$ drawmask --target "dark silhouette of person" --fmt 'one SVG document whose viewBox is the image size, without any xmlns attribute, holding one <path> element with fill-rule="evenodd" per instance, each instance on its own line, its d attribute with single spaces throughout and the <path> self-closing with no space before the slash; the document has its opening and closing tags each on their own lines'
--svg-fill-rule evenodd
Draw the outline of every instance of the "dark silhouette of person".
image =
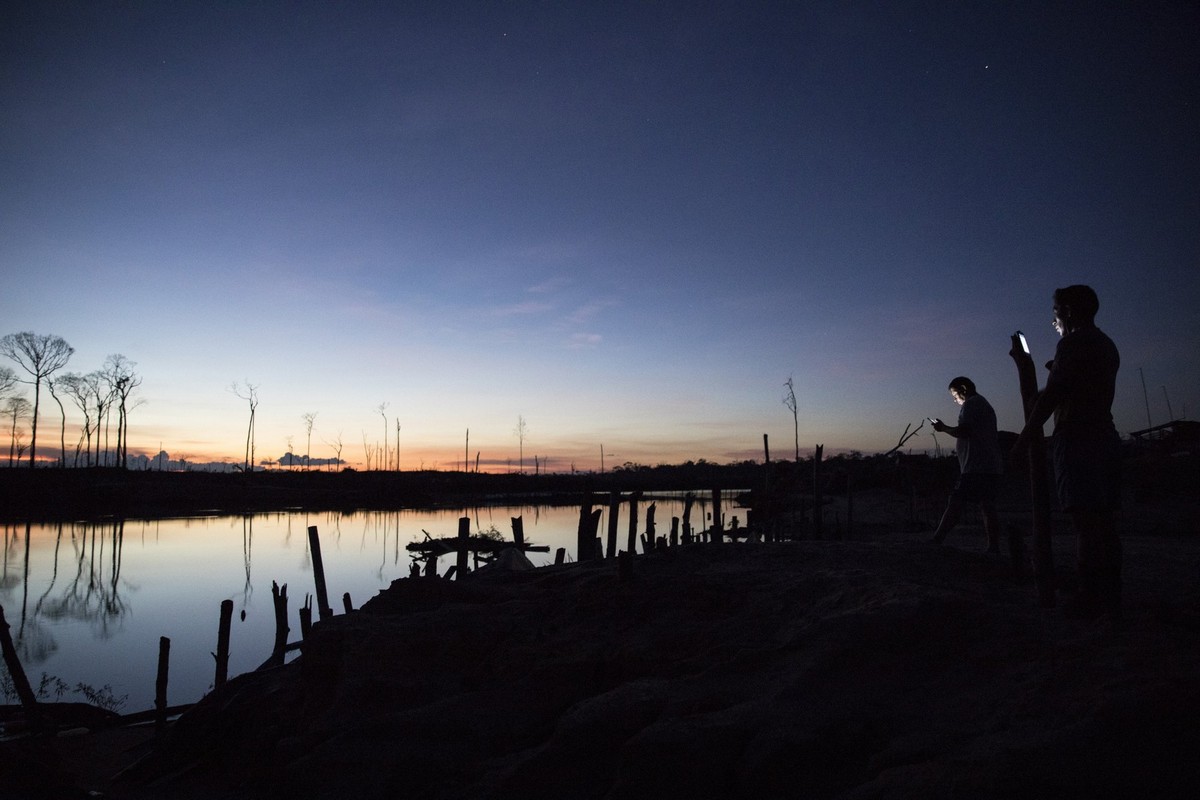
<svg viewBox="0 0 1200 800">
<path fill-rule="evenodd" d="M 977 503 L 981 508 L 989 553 L 999 553 L 999 523 L 996 508 L 996 500 L 999 478 L 1003 471 L 1003 457 L 998 443 L 996 414 L 989 402 L 977 392 L 975 384 L 968 377 L 958 376 L 951 381 L 948 388 L 954 401 L 961 406 L 956 426 L 949 426 L 936 418 L 931 419 L 934 430 L 952 435 L 956 440 L 956 450 L 961 473 L 932 539 L 940 545 L 959 520 L 966 502 Z"/>
<path fill-rule="evenodd" d="M 1062 510 L 1070 515 L 1077 538 L 1079 591 L 1065 609 L 1069 617 L 1093 619 L 1105 615 L 1114 620 L 1120 617 L 1121 597 L 1122 546 L 1116 529 L 1115 514 L 1120 508 L 1120 440 L 1113 423 L 1111 411 L 1120 359 L 1116 345 L 1093 322 L 1100 305 L 1095 291 L 1087 285 L 1072 285 L 1053 292 L 1053 325 L 1061 336 L 1044 386 L 1014 447 L 1014 456 L 1024 451 L 1031 431 L 1040 429 L 1053 413 L 1055 422 L 1051 445 L 1057 493 Z"/>
</svg>

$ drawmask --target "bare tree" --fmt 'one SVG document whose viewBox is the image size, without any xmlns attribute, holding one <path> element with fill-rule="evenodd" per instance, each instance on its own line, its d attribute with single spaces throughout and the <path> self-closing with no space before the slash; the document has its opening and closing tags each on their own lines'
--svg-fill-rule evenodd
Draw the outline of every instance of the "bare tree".
<svg viewBox="0 0 1200 800">
<path fill-rule="evenodd" d="M 18 382 L 15 372 L 11 368 L 0 366 L 0 400 L 3 400 Z"/>
<path fill-rule="evenodd" d="M 79 409 L 84 420 L 80 435 L 75 450 L 74 466 L 78 467 L 79 455 L 86 438 L 90 455 L 91 421 L 91 411 L 89 391 L 85 377 L 76 373 L 66 373 L 54 380 L 56 387 L 65 392 L 72 401 Z"/>
<path fill-rule="evenodd" d="M 232 384 L 230 390 L 239 398 L 247 401 L 249 408 L 249 418 L 244 465 L 243 470 L 247 473 L 252 472 L 254 461 L 254 433 L 256 409 L 259 402 L 258 393 L 258 385 L 251 384 L 247 379 L 244 387 L 240 386 L 236 381 Z"/>
<path fill-rule="evenodd" d="M 36 444 L 41 382 L 66 365 L 74 350 L 63 338 L 48 334 L 38 334 L 26 331 L 4 336 L 0 341 L 0 353 L 12 360 L 32 376 L 33 381 L 23 381 L 34 385 L 34 397 L 29 450 L 30 454 L 30 467 L 34 468 L 36 461 Z"/>
<path fill-rule="evenodd" d="M 783 404 L 793 413 L 795 442 L 795 461 L 799 464 L 798 422 L 798 404 L 795 395 L 793 377 L 789 375 L 789 379 L 784 384 L 787 390 L 783 398 Z"/>
<path fill-rule="evenodd" d="M 369 471 L 371 467 L 372 458 L 378 448 L 378 445 L 370 445 L 367 435 L 364 430 L 363 435 L 363 442 L 365 457 L 365 470 Z"/>
<path fill-rule="evenodd" d="M 307 438 L 305 461 L 305 470 L 307 471 L 309 467 L 311 448 L 311 442 L 312 432 L 318 412 L 306 412 L 300 416 L 305 425 Z"/>
<path fill-rule="evenodd" d="M 385 413 L 389 403 L 385 400 L 376 409 L 383 419 L 383 425 L 384 439 L 382 448 L 377 459 L 377 469 L 387 469 L 389 464 L 388 453 L 388 429 L 386 413 Z"/>
<path fill-rule="evenodd" d="M 527 425 L 523 415 L 519 415 L 517 425 L 513 433 L 519 438 L 519 472 L 523 474 L 523 443 L 527 433 Z"/>
<path fill-rule="evenodd" d="M 17 453 L 18 431 L 18 423 L 20 419 L 28 415 L 31 406 L 28 400 L 19 396 L 9 396 L 4 403 L 3 412 L 11 417 L 10 438 L 9 467 L 13 465 Z M 24 445 L 20 448 L 23 452 Z"/>
<path fill-rule="evenodd" d="M 111 354 L 105 361 L 103 371 L 112 389 L 112 395 L 118 407 L 117 454 L 117 465 L 123 468 L 127 467 L 128 423 L 128 413 L 131 409 L 129 399 L 134 390 L 142 384 L 142 379 L 134 370 L 136 363 L 129 360 L 121 354 Z"/>
<path fill-rule="evenodd" d="M 395 421 L 396 428 L 395 433 L 395 467 L 396 471 L 400 471 L 400 463 L 399 440 L 401 428 L 401 423 L 397 417 Z"/>
<path fill-rule="evenodd" d="M 335 450 L 335 463 L 340 467 L 342 461 L 341 454 L 343 447 L 342 431 L 339 431 L 337 436 L 333 441 L 325 440 L 325 443 Z"/>
<path fill-rule="evenodd" d="M 56 391 L 57 385 L 66 375 L 57 379 L 53 378 L 47 379 L 47 387 L 60 410 L 61 423 L 60 430 L 60 468 L 66 468 L 65 433 L 66 419 L 64 406 Z"/>
<path fill-rule="evenodd" d="M 91 445 L 89 436 L 89 464 L 101 465 L 101 456 L 100 431 L 109 408 L 111 397 L 106 383 L 99 371 L 94 371 L 82 376 L 92 400 L 96 416 L 92 431 L 95 441 L 94 450 Z"/>
</svg>

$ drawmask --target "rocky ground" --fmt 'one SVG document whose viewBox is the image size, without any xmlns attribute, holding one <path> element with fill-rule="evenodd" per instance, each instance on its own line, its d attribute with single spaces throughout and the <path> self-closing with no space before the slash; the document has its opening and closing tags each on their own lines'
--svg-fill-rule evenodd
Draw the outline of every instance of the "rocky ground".
<svg viewBox="0 0 1200 800">
<path fill-rule="evenodd" d="M 1194 797 L 1200 785 L 1200 538 L 1180 534 L 1135 532 L 1126 536 L 1126 613 L 1121 627 L 1066 619 L 1060 610 L 1040 608 L 1031 581 L 1015 575 L 1007 559 L 984 555 L 981 533 L 967 529 L 941 548 L 925 542 L 928 533 L 893 532 L 859 541 L 697 546 L 635 558 L 632 577 L 623 581 L 614 562 L 571 564 L 525 572 L 478 573 L 463 581 L 399 580 L 358 611 L 317 624 L 301 660 L 274 671 L 241 676 L 184 715 L 157 746 L 147 733 L 122 741 L 83 736 L 3 751 L 8 796 L 83 796 L 90 789 L 109 797 L 324 798 L 629 798 L 653 796 L 698 798 Z M 1060 583 L 1071 583 L 1073 541 L 1063 534 L 1054 541 Z"/>
</svg>

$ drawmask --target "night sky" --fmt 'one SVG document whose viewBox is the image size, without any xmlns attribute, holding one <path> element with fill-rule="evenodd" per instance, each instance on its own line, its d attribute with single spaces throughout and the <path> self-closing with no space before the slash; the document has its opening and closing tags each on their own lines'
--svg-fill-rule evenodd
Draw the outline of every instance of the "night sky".
<svg viewBox="0 0 1200 800">
<path fill-rule="evenodd" d="M 959 373 L 972 377 L 1008 431 L 1021 427 L 1016 371 L 1007 354 L 1011 332 L 1025 330 L 1039 365 L 1054 353 L 1050 297 L 1055 287 L 1088 282 L 1102 299 L 1097 323 L 1117 341 L 1123 360 L 1114 415 L 1122 434 L 1159 424 L 1200 409 L 1200 69 L 1197 3 L 167 3 L 53 2 L 7 6 L 0 29 L 0 334 L 26 330 L 64 336 L 77 350 L 67 370 L 88 373 L 114 352 L 133 360 L 144 380 L 131 421 L 130 452 L 240 461 L 249 411 L 230 384 L 258 385 L 257 456 L 305 453 L 304 412 L 316 412 L 311 455 L 328 458 L 339 436 L 352 463 L 399 424 L 402 467 L 459 467 L 467 428 L 484 470 L 517 466 L 517 418 L 526 420 L 525 461 L 548 455 L 552 470 L 623 464 L 761 458 L 764 432 L 776 458 L 793 455 L 793 417 L 782 401 L 786 379 L 795 378 L 801 449 L 885 451 L 924 416 L 956 417 L 946 386 Z M 58 409 L 48 404 L 41 423 L 57 429 Z M 909 446 L 933 449 L 928 427 Z"/>
</svg>

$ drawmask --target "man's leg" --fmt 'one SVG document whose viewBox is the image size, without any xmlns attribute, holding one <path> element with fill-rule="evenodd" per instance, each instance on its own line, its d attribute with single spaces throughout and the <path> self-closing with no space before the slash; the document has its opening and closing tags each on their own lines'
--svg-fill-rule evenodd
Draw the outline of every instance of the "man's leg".
<svg viewBox="0 0 1200 800">
<path fill-rule="evenodd" d="M 1115 520 L 1110 512 L 1074 511 L 1071 516 L 1078 540 L 1078 563 L 1080 590 L 1075 609 L 1079 616 L 1099 616 L 1103 614 L 1115 619 L 1121 614 L 1121 599 L 1122 545 L 1116 532 Z"/>
</svg>

